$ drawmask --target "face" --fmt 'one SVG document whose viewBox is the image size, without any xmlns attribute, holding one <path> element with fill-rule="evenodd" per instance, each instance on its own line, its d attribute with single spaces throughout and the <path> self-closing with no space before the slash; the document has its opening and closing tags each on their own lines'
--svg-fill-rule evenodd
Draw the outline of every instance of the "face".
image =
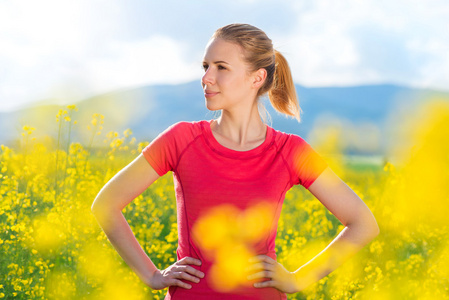
<svg viewBox="0 0 449 300">
<path fill-rule="evenodd" d="M 231 110 L 237 108 L 241 105 L 247 105 L 255 100 L 257 91 L 254 87 L 254 77 L 249 72 L 247 64 L 245 63 L 241 47 L 236 44 L 225 41 L 221 39 L 212 39 L 207 46 L 203 60 L 204 74 L 202 78 L 202 84 L 206 100 L 206 105 L 209 110 L 221 110 L 219 109 Z"/>
</svg>

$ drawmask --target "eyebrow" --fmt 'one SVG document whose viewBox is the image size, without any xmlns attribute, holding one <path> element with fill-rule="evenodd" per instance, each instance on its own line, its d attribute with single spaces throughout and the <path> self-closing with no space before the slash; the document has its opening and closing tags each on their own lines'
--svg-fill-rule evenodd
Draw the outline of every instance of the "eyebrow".
<svg viewBox="0 0 449 300">
<path fill-rule="evenodd" d="M 225 63 L 223 64 L 228 64 L 228 65 L 230 64 L 225 61 L 215 61 L 214 64 Z M 202 62 L 205 63 L 205 61 Z"/>
</svg>

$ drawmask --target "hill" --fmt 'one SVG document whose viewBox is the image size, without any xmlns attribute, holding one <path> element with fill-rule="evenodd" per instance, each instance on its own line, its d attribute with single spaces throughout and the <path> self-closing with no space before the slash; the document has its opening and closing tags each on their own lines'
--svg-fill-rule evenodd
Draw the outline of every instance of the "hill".
<svg viewBox="0 0 449 300">
<path fill-rule="evenodd" d="M 449 94 L 443 92 L 410 88 L 389 84 L 360 86 L 311 88 L 296 85 L 302 111 L 301 123 L 285 117 L 274 111 L 266 99 L 263 101 L 272 119 L 270 124 L 277 130 L 297 134 L 315 143 L 321 127 L 341 128 L 343 135 L 349 134 L 353 142 L 346 146 L 347 151 L 357 153 L 383 153 L 392 139 L 389 134 L 395 116 L 403 114 L 430 96 L 440 96 L 449 98 Z M 78 130 L 74 130 L 75 140 L 85 141 L 87 137 L 85 131 L 94 113 L 99 113 L 105 116 L 104 133 L 113 130 L 120 132 L 130 127 L 138 140 L 150 140 L 170 125 L 179 121 L 190 121 L 214 118 L 214 113 L 207 110 L 204 104 L 204 98 L 200 84 L 197 81 L 178 85 L 156 85 L 116 91 L 86 99 L 76 103 L 79 110 L 74 116 L 78 123 Z M 0 143 L 7 144 L 20 136 L 21 128 L 26 124 L 37 128 L 35 134 L 38 136 L 48 134 L 55 136 L 57 132 L 55 117 L 60 106 L 55 105 L 42 105 L 6 113 L 0 113 Z"/>
</svg>

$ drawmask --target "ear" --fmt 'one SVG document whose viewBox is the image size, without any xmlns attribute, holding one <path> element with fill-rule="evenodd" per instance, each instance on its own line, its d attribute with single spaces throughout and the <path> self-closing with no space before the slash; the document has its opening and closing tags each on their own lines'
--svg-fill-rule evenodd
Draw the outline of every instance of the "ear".
<svg viewBox="0 0 449 300">
<path fill-rule="evenodd" d="M 257 89 L 261 88 L 263 85 L 267 76 L 267 72 L 265 68 L 260 68 L 260 69 L 254 72 L 253 75 L 253 87 Z"/>
</svg>

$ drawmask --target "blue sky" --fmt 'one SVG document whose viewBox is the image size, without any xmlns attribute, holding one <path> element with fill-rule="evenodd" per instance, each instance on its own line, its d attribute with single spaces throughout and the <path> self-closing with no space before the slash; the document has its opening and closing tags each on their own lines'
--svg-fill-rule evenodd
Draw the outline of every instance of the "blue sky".
<svg viewBox="0 0 449 300">
<path fill-rule="evenodd" d="M 393 0 L 342 0 L 338 1 L 322 0 L 244 0 L 192 1 L 110 0 L 1 0 L 0 5 L 0 111 L 5 111 L 45 99 L 63 103 L 73 102 L 99 93 L 151 84 L 174 84 L 197 80 L 202 76 L 201 61 L 205 45 L 215 29 L 232 22 L 250 23 L 264 30 L 273 41 L 275 48 L 284 53 L 291 66 L 295 82 L 309 87 L 388 83 L 417 87 L 449 90 L 449 2 L 445 0 Z"/>
</svg>

